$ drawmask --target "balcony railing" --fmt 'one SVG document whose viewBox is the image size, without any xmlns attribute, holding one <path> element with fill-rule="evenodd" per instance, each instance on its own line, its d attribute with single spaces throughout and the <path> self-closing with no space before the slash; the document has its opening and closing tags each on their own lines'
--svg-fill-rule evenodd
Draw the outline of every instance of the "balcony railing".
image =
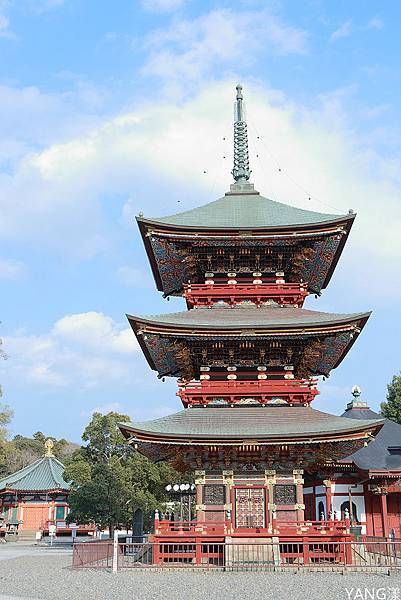
<svg viewBox="0 0 401 600">
<path fill-rule="evenodd" d="M 175 536 L 188 535 L 225 535 L 230 529 L 231 521 L 216 522 L 182 521 L 159 520 L 155 519 L 155 535 L 171 535 Z"/>
<path fill-rule="evenodd" d="M 308 296 L 307 283 L 272 283 L 250 284 L 222 284 L 216 283 L 214 284 L 188 284 L 184 286 L 184 296 L 187 302 L 188 309 L 197 306 L 210 306 L 220 301 L 233 305 L 245 301 L 253 301 L 256 305 L 260 305 L 270 300 L 272 300 L 283 306 L 291 306 L 295 305 L 299 307 L 303 305 L 305 298 Z"/>
<path fill-rule="evenodd" d="M 244 535 L 251 535 L 260 534 L 286 536 L 303 535 L 301 536 L 314 535 L 345 535 L 349 534 L 350 521 L 347 519 L 339 521 L 335 520 L 321 521 L 304 520 L 302 521 L 278 521 L 274 518 L 269 526 L 264 527 L 236 528 L 230 520 L 218 522 L 188 521 L 179 521 L 161 520 L 155 519 L 154 526 L 154 531 L 156 536 L 176 537 L 183 536 L 220 536 L 229 534 Z"/>
<path fill-rule="evenodd" d="M 177 393 L 185 406 L 192 405 L 201 405 L 206 406 L 217 399 L 222 399 L 229 404 L 238 404 L 243 398 L 253 398 L 261 404 L 272 402 L 278 403 L 282 401 L 291 404 L 309 404 L 319 392 L 316 387 L 317 379 L 283 380 L 232 380 L 222 381 L 208 380 L 184 382 L 179 382 L 180 389 Z"/>
</svg>

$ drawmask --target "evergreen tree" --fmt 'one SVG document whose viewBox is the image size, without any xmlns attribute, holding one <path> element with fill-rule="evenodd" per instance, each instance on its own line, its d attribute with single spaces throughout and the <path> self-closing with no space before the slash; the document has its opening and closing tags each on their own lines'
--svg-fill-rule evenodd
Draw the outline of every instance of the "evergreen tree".
<svg viewBox="0 0 401 600">
<path fill-rule="evenodd" d="M 145 529 L 151 526 L 154 510 L 167 500 L 165 489 L 166 484 L 181 480 L 180 476 L 167 464 L 156 464 L 140 454 L 127 444 L 116 423 L 127 421 L 128 417 L 119 413 L 111 412 L 106 415 L 94 413 L 91 421 L 84 431 L 82 438 L 87 444 L 74 453 L 64 473 L 64 479 L 71 482 L 72 488 L 69 498 L 70 512 L 67 519 L 71 522 L 88 523 L 97 523 L 101 528 L 108 527 L 111 537 L 115 527 L 131 525 L 134 511 L 138 508 L 143 509 Z"/>
<path fill-rule="evenodd" d="M 401 374 L 393 376 L 391 383 L 387 387 L 387 398 L 386 402 L 381 403 L 381 412 L 383 416 L 396 422 L 397 423 L 401 424 Z"/>
</svg>

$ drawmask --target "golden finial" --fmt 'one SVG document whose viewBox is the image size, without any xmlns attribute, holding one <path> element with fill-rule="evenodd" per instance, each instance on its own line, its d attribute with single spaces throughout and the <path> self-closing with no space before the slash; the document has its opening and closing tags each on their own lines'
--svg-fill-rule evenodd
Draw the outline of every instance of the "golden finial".
<svg viewBox="0 0 401 600">
<path fill-rule="evenodd" d="M 54 447 L 54 443 L 52 439 L 51 438 L 47 438 L 44 444 L 45 448 L 45 452 L 44 456 L 47 457 L 54 457 L 53 451 L 52 451 Z"/>
</svg>

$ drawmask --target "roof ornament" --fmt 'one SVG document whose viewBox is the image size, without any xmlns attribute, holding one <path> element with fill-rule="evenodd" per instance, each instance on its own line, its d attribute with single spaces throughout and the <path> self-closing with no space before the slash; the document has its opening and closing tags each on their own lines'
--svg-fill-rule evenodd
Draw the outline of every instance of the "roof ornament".
<svg viewBox="0 0 401 600">
<path fill-rule="evenodd" d="M 232 174 L 235 181 L 239 183 L 247 182 L 249 180 L 251 172 L 249 168 L 249 155 L 248 146 L 247 125 L 245 119 L 245 114 L 243 100 L 242 87 L 240 83 L 236 87 L 237 92 L 236 97 L 236 101 L 234 105 L 234 164 Z"/>
<path fill-rule="evenodd" d="M 53 451 L 54 445 L 54 443 L 52 439 L 51 438 L 47 438 L 44 444 L 45 449 L 45 453 L 44 456 L 47 457 L 54 457 Z"/>
<path fill-rule="evenodd" d="M 360 387 L 358 385 L 354 385 L 351 391 L 353 398 L 347 405 L 346 411 L 347 410 L 358 408 L 365 408 L 363 409 L 369 408 L 367 403 L 361 398 L 362 391 Z"/>
</svg>

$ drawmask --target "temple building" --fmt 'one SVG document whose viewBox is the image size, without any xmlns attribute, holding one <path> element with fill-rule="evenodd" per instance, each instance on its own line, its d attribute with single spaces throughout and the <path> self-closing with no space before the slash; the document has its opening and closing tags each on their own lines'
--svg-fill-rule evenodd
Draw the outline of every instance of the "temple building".
<svg viewBox="0 0 401 600">
<path fill-rule="evenodd" d="M 68 505 L 68 496 L 70 489 L 70 484 L 63 479 L 64 465 L 53 455 L 54 442 L 49 438 L 45 443 L 45 453 L 41 458 L 0 480 L 0 529 L 5 532 L 18 531 L 19 537 L 33 538 L 38 530 L 44 534 L 49 533 L 49 525 L 56 526 L 56 534 L 71 534 L 71 527 L 67 524 L 66 519 L 69 510 Z M 80 533 L 93 531 L 93 525 L 76 527 Z"/>
<path fill-rule="evenodd" d="M 388 530 L 374 529 L 373 518 L 366 513 L 383 507 L 376 491 L 399 477 L 387 476 L 391 458 L 382 472 L 373 458 L 375 439 L 382 429 L 391 436 L 393 425 L 366 408 L 349 407 L 343 416 L 334 416 L 311 407 L 318 392 L 318 376 L 327 376 L 343 361 L 368 320 L 370 313 L 332 314 L 302 308 L 308 294 L 319 296 L 329 283 L 356 217 L 352 210 L 342 215 L 320 213 L 296 208 L 262 197 L 250 181 L 247 128 L 244 116 L 242 89 L 238 84 L 235 105 L 233 183 L 222 198 L 198 208 L 161 218 L 136 217 L 157 287 L 166 296 L 182 296 L 188 309 L 182 312 L 147 316 L 127 316 L 149 365 L 161 377 L 178 377 L 178 393 L 184 408 L 173 415 L 145 422 L 121 423 L 120 429 L 130 444 L 154 461 L 167 460 L 179 471 L 194 470 L 197 489 L 195 520 L 184 528 L 187 542 L 200 537 L 213 541 L 282 539 L 350 539 L 349 517 L 367 532 L 382 535 Z M 155 526 L 154 540 L 175 540 L 177 525 L 162 518 Z"/>
</svg>

